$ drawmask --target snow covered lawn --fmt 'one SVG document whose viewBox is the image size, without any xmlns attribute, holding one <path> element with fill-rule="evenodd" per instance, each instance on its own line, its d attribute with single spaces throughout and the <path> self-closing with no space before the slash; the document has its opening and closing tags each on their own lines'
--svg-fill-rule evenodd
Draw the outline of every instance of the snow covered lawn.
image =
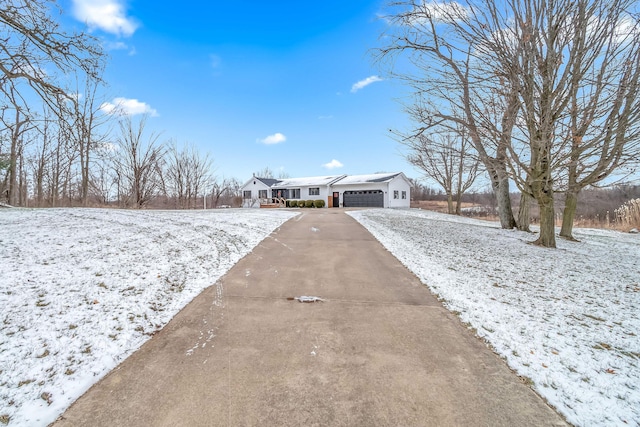
<svg viewBox="0 0 640 427">
<path fill-rule="evenodd" d="M 577 229 L 574 234 L 581 242 L 558 241 L 558 249 L 547 249 L 525 244 L 536 239 L 532 234 L 500 229 L 498 224 L 418 210 L 387 210 L 350 211 L 353 217 L 361 223 L 392 253 L 412 271 L 455 313 L 491 345 L 519 375 L 529 379 L 534 388 L 574 424 L 580 426 L 640 425 L 640 235 L 590 229 Z"/>
<path fill-rule="evenodd" d="M 0 216 L 0 425 L 21 426 L 46 426 L 93 384 L 139 347 L 205 288 L 210 286 L 270 233 L 296 213 L 278 210 L 134 211 L 95 209 L 58 209 L 36 210 L 2 209 Z"/>
</svg>

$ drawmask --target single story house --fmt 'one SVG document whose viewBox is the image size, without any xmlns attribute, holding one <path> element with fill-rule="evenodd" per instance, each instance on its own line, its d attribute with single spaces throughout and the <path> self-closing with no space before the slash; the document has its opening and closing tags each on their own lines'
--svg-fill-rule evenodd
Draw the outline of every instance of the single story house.
<svg viewBox="0 0 640 427">
<path fill-rule="evenodd" d="M 288 178 L 280 179 L 262 178 L 254 176 L 242 186 L 243 207 L 257 207 L 282 200 L 324 200 L 327 207 L 370 207 L 393 208 L 408 208 L 410 204 L 410 183 L 405 175 L 401 173 L 382 173 L 366 175 L 339 175 L 299 178 Z"/>
</svg>

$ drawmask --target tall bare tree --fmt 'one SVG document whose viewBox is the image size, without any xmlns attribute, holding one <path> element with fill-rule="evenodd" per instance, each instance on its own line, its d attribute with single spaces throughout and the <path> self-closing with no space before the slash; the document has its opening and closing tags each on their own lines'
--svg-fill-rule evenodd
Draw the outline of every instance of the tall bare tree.
<svg viewBox="0 0 640 427">
<path fill-rule="evenodd" d="M 50 112 L 46 108 L 37 130 L 39 134 L 38 142 L 33 151 L 32 158 L 30 159 L 34 189 L 35 202 L 37 207 L 43 207 L 45 204 L 45 177 L 49 173 L 48 168 L 52 153 L 52 149 L 56 142 L 54 139 L 55 133 L 55 121 Z"/>
<path fill-rule="evenodd" d="M 0 112 L 0 119 L 4 127 L 4 131 L 8 136 L 9 143 L 8 166 L 4 182 L 4 190 L 7 202 L 11 205 L 19 205 L 19 185 L 20 165 L 23 160 L 21 157 L 26 133 L 34 127 L 32 114 L 22 98 L 16 89 L 14 83 L 5 81 L 2 90 L 8 103 Z"/>
<path fill-rule="evenodd" d="M 510 160 L 511 173 L 520 189 L 535 199 L 540 210 L 540 236 L 534 243 L 548 247 L 556 247 L 554 197 L 562 167 L 569 167 L 565 175 L 574 195 L 580 184 L 604 179 L 620 166 L 622 158 L 633 159 L 637 131 L 635 127 L 637 113 L 638 27 L 634 0 L 509 0 L 502 2 L 487 0 L 468 0 L 465 4 L 402 2 L 405 12 L 398 24 L 404 24 L 403 37 L 392 39 L 391 51 L 411 50 L 429 59 L 437 58 L 457 76 L 456 81 L 442 79 L 440 70 L 429 69 L 430 74 L 422 80 L 427 82 L 434 76 L 443 91 L 480 95 L 476 88 L 504 88 L 501 119 L 502 132 L 497 132 L 484 120 L 477 119 L 478 114 L 488 110 L 487 96 L 476 96 L 483 101 L 467 104 L 465 96 L 456 108 L 462 118 L 474 117 L 478 134 L 493 135 L 498 147 L 507 151 L 495 157 Z M 573 195 L 568 193 L 568 216 L 573 210 L 571 206 Z M 470 127 L 471 140 L 477 131 Z M 475 78 L 472 86 L 468 77 Z M 476 145 L 482 159 L 482 150 Z"/>
<path fill-rule="evenodd" d="M 233 197 L 235 197 L 234 188 L 239 187 L 240 185 L 235 178 L 227 178 L 223 177 L 215 180 L 212 186 L 212 193 L 211 195 L 212 205 L 214 208 L 220 205 L 221 200 L 226 199 L 230 202 L 227 204 L 231 204 Z"/>
<path fill-rule="evenodd" d="M 638 37 L 637 22 L 632 13 L 633 0 L 607 0 L 513 0 L 506 3 L 508 15 L 500 4 L 485 1 L 484 25 L 475 25 L 468 37 L 484 37 L 486 48 L 499 66 L 509 70 L 510 84 L 518 89 L 528 152 L 524 156 L 516 150 L 511 150 L 511 158 L 527 175 L 518 177 L 521 185 L 536 201 L 540 209 L 540 235 L 537 244 L 555 248 L 555 221 L 554 196 L 560 168 L 567 167 L 568 181 L 565 234 L 570 237 L 578 191 L 584 186 L 602 180 L 620 166 L 619 159 L 627 153 L 637 138 L 637 128 L 633 121 L 638 115 Z M 494 29 L 490 34 L 485 28 Z M 498 28 L 502 36 L 496 36 Z"/>
<path fill-rule="evenodd" d="M 134 122 L 130 116 L 123 117 L 119 124 L 120 133 L 117 139 L 118 150 L 114 150 L 113 167 L 119 187 L 119 198 L 121 203 L 127 206 L 132 206 L 136 208 L 143 208 L 156 196 L 160 188 L 163 158 L 166 151 L 165 145 L 158 142 L 160 134 L 152 133 L 146 139 L 144 133 L 147 116 L 143 116 L 138 122 Z"/>
<path fill-rule="evenodd" d="M 575 25 L 572 29 L 576 48 L 599 54 L 587 56 L 588 62 L 578 61 L 572 63 L 568 113 L 562 117 L 559 136 L 568 141 L 564 159 L 566 179 L 565 202 L 560 236 L 571 239 L 577 203 L 580 191 L 586 187 L 598 184 L 611 175 L 620 171 L 623 166 L 632 164 L 637 165 L 640 161 L 640 31 L 637 22 L 633 22 L 627 8 L 632 3 L 618 2 L 608 2 L 594 5 L 578 3 L 576 14 L 584 25 Z"/>
<path fill-rule="evenodd" d="M 475 154 L 471 152 L 472 146 L 463 127 L 456 133 L 446 130 L 439 132 L 435 127 L 429 134 L 425 133 L 408 139 L 401 139 L 401 143 L 410 150 L 406 156 L 407 160 L 421 171 L 426 177 L 435 181 L 444 191 L 447 197 L 448 207 L 448 213 L 460 215 L 462 199 L 465 192 L 471 188 L 478 174 L 480 162 Z"/>
<path fill-rule="evenodd" d="M 52 16 L 58 6 L 54 0 L 0 0 L 0 74 L 3 78 L 24 84 L 20 90 L 30 89 L 54 110 L 60 97 L 68 97 L 54 71 L 59 71 L 64 74 L 78 70 L 91 74 L 105 58 L 101 45 L 96 38 L 84 33 L 71 33 L 63 31 Z"/>
<path fill-rule="evenodd" d="M 466 17 L 467 10 L 458 3 L 424 3 L 420 1 L 409 0 L 390 3 L 390 15 L 385 17 L 389 23 L 385 36 L 386 45 L 376 51 L 376 58 L 380 63 L 391 62 L 391 76 L 406 81 L 414 90 L 420 105 L 419 125 L 413 132 L 416 137 L 429 129 L 448 127 L 453 132 L 461 126 L 466 128 L 471 142 L 489 176 L 497 199 L 500 221 L 503 228 L 514 228 L 516 224 L 511 205 L 507 159 L 507 148 L 519 107 L 516 91 L 507 84 L 508 80 L 493 70 L 487 70 L 484 58 L 478 58 L 478 46 L 474 40 L 459 36 L 461 24 Z M 493 125 L 499 127 L 498 138 L 489 138 L 487 129 L 483 127 L 486 113 L 491 107 L 485 104 L 487 88 L 493 88 L 493 92 L 501 97 L 500 117 Z M 408 71 L 400 66 L 394 68 L 393 64 L 404 56 L 415 68 Z"/>
<path fill-rule="evenodd" d="M 66 126 L 68 134 L 72 142 L 77 148 L 79 156 L 80 179 L 80 197 L 82 206 L 87 206 L 89 193 L 91 172 L 92 154 L 94 150 L 106 141 L 106 135 L 103 133 L 107 122 L 112 116 L 103 113 L 100 109 L 102 102 L 99 96 L 98 91 L 102 83 L 100 70 L 95 70 L 88 74 L 76 75 L 75 94 L 72 101 L 61 103 L 61 108 L 64 112 L 61 122 Z"/>
<path fill-rule="evenodd" d="M 165 180 L 169 195 L 175 198 L 177 207 L 184 209 L 196 208 L 197 199 L 199 194 L 206 196 L 207 189 L 213 184 L 213 172 L 212 168 L 213 164 L 209 154 L 202 155 L 191 145 L 186 145 L 180 148 L 175 141 L 169 150 L 165 172 Z"/>
</svg>

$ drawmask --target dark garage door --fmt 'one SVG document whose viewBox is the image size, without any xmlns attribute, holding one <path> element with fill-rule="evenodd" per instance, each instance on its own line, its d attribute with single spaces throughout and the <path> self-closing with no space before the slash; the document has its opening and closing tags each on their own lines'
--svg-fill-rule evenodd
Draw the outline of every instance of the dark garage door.
<svg viewBox="0 0 640 427">
<path fill-rule="evenodd" d="M 343 207 L 384 207 L 383 191 L 379 190 L 368 190 L 364 191 L 345 191 L 343 194 Z"/>
</svg>

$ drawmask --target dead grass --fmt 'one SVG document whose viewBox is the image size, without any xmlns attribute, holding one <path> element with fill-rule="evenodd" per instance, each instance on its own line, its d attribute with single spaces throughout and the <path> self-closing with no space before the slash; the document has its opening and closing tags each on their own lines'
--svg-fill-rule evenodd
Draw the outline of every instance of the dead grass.
<svg viewBox="0 0 640 427">
<path fill-rule="evenodd" d="M 612 218 L 607 217 L 603 218 L 591 218 L 579 216 L 574 220 L 574 228 L 585 228 L 608 229 L 627 232 L 632 228 L 640 228 L 640 214 L 635 213 L 635 209 L 639 209 L 640 202 L 635 201 L 636 204 L 629 206 L 625 212 L 627 220 L 624 221 L 616 220 L 612 214 Z M 422 201 L 411 201 L 411 208 L 418 208 L 443 213 L 448 213 L 447 201 Z M 498 215 L 466 213 L 465 216 L 477 219 L 494 222 L 499 220 Z M 560 210 L 557 214 L 555 223 L 557 227 L 561 227 L 562 223 L 562 215 Z M 463 202 L 462 208 L 479 207 L 483 207 L 478 204 Z M 534 216 L 531 221 L 532 226 L 538 224 L 538 219 Z M 636 214 L 639 218 L 634 218 Z"/>
<path fill-rule="evenodd" d="M 444 213 L 448 213 L 448 205 L 446 201 L 411 201 L 411 208 L 417 208 Z M 472 203 L 464 202 L 461 204 L 462 208 L 477 207 L 482 206 L 477 204 Z"/>
</svg>

